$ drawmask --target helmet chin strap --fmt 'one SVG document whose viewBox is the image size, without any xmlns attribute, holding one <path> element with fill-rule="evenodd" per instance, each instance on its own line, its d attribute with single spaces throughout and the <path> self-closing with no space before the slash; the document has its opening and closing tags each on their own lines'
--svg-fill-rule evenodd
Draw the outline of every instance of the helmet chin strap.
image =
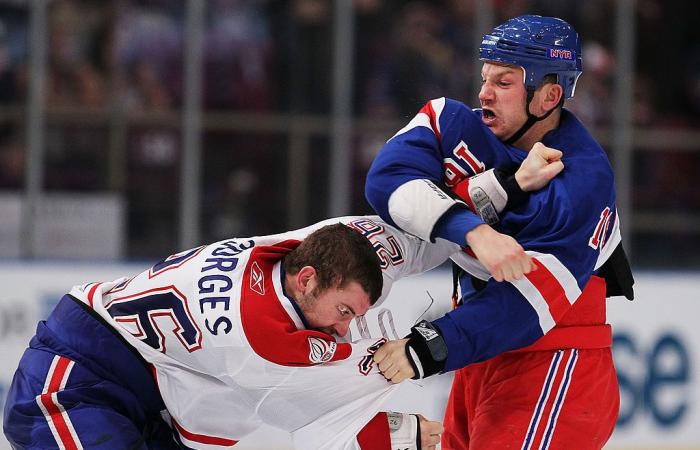
<svg viewBox="0 0 700 450">
<path fill-rule="evenodd" d="M 511 145 L 517 141 L 537 122 L 545 119 L 556 109 L 563 104 L 564 97 L 562 96 L 559 103 L 553 108 L 540 117 L 534 115 L 530 113 L 529 108 L 531 101 L 533 100 L 536 89 L 530 85 L 527 89 L 527 98 L 525 106 L 525 111 L 527 115 L 527 119 L 525 122 L 511 137 L 504 141 L 506 144 Z"/>
</svg>

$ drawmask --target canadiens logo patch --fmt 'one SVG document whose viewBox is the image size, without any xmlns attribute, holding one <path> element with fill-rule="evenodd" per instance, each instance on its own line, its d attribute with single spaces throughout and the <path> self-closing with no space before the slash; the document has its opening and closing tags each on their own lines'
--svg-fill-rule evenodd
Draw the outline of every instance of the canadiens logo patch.
<svg viewBox="0 0 700 450">
<path fill-rule="evenodd" d="M 338 345 L 334 342 L 315 337 L 308 337 L 309 346 L 310 348 L 309 359 L 312 363 L 317 364 L 326 362 L 332 359 Z"/>
<path fill-rule="evenodd" d="M 257 293 L 261 295 L 265 295 L 264 280 L 264 275 L 256 260 L 251 266 L 250 279 L 250 289 Z"/>
</svg>

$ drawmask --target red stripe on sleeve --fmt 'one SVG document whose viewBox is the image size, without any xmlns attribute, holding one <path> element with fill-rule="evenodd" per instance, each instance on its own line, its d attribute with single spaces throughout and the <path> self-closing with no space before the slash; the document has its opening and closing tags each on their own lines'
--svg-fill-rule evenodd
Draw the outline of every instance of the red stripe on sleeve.
<svg viewBox="0 0 700 450">
<path fill-rule="evenodd" d="M 70 363 L 70 359 L 63 357 L 59 357 L 54 369 L 53 373 L 51 376 L 47 392 L 48 393 L 58 392 L 60 390 L 60 386 L 65 375 L 67 368 Z"/>
<path fill-rule="evenodd" d="M 172 422 L 179 434 L 188 440 L 195 442 L 212 445 L 227 446 L 234 446 L 238 441 L 230 439 L 199 434 L 193 433 L 186 430 L 173 419 Z"/>
<path fill-rule="evenodd" d="M 437 118 L 431 102 L 427 102 L 424 106 L 419 112 L 424 113 L 428 116 L 432 130 L 439 141 L 441 141 L 441 135 L 437 123 L 438 118 Z"/>
<path fill-rule="evenodd" d="M 58 435 L 60 441 L 64 446 L 66 450 L 79 450 L 71 434 L 58 406 L 55 403 L 52 398 L 52 394 L 41 394 L 41 401 L 49 414 Z"/>
<path fill-rule="evenodd" d="M 95 283 L 91 288 L 88 293 L 88 299 L 90 307 L 93 307 L 93 300 L 94 294 L 97 288 L 101 283 Z"/>
<path fill-rule="evenodd" d="M 532 283 L 542 296 L 547 303 L 551 314 L 554 321 L 558 323 L 571 306 L 567 298 L 563 288 L 555 276 L 537 259 L 532 258 L 538 269 L 526 275 L 527 279 Z"/>
<path fill-rule="evenodd" d="M 357 436 L 357 440 L 361 450 L 391 450 L 391 444 L 387 414 L 384 412 L 379 412 L 363 428 Z"/>
<path fill-rule="evenodd" d="M 70 432 L 67 424 L 64 419 L 58 406 L 54 401 L 51 393 L 41 394 L 40 401 L 48 413 L 58 435 L 59 440 L 64 446 L 66 450 L 79 450 Z"/>
<path fill-rule="evenodd" d="M 59 357 L 55 365 L 52 372 L 48 374 L 49 378 L 49 382 L 47 390 L 39 396 L 39 400 L 48 415 L 47 419 L 52 423 L 55 429 L 54 437 L 64 446 L 66 450 L 78 450 L 78 446 L 73 437 L 56 398 L 54 398 L 54 394 L 60 391 L 64 379 L 68 368 L 71 362 L 68 358 L 63 357 Z"/>
</svg>

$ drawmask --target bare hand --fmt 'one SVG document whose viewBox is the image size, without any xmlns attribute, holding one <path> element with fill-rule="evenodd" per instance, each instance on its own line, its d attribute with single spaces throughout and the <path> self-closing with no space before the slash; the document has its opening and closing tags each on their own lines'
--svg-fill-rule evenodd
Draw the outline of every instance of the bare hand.
<svg viewBox="0 0 700 450">
<path fill-rule="evenodd" d="M 395 384 L 399 383 L 414 376 L 414 371 L 406 355 L 406 344 L 409 339 L 402 339 L 388 342 L 384 344 L 374 353 L 373 358 L 379 369 L 386 379 Z"/>
<path fill-rule="evenodd" d="M 440 422 L 430 421 L 418 413 L 417 417 L 418 417 L 421 435 L 421 450 L 435 450 L 436 446 L 440 443 L 441 435 L 444 429 Z"/>
<path fill-rule="evenodd" d="M 543 187 L 564 169 L 564 165 L 561 160 L 562 152 L 553 148 L 548 147 L 540 142 L 536 142 L 532 148 L 518 170 L 515 174 L 515 178 L 518 184 L 523 191 L 535 191 Z"/>
<path fill-rule="evenodd" d="M 522 279 L 524 275 L 536 269 L 535 265 L 531 258 L 514 238 L 497 232 L 488 225 L 484 224 L 476 227 L 466 234 L 466 241 L 478 259 L 497 281 L 513 281 Z"/>
</svg>

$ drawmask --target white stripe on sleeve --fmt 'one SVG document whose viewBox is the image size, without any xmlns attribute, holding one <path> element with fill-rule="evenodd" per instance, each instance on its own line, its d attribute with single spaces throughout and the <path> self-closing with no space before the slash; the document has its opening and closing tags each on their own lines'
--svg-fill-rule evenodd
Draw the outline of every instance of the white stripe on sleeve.
<svg viewBox="0 0 700 450">
<path fill-rule="evenodd" d="M 437 99 L 431 100 L 431 106 L 435 114 L 435 124 L 437 128 L 438 133 L 442 134 L 440 123 L 440 117 L 445 106 L 445 96 Z"/>
<path fill-rule="evenodd" d="M 425 127 L 432 131 L 432 128 L 430 123 L 430 119 L 427 114 L 420 112 L 405 126 L 401 129 L 393 136 L 386 142 L 389 142 L 394 138 L 411 130 L 418 127 Z"/>
<path fill-rule="evenodd" d="M 535 310 L 538 316 L 540 326 L 542 330 L 543 334 L 545 334 L 555 326 L 555 322 L 549 310 L 549 305 L 537 289 L 527 278 L 522 278 L 524 279 L 512 281 L 513 286 L 522 294 Z"/>
<path fill-rule="evenodd" d="M 532 251 L 527 251 L 526 253 L 535 258 L 547 268 L 564 290 L 568 301 L 571 305 L 578 299 L 581 294 L 581 290 L 578 285 L 576 279 L 569 269 L 555 256 L 551 254 L 545 254 Z"/>
</svg>

